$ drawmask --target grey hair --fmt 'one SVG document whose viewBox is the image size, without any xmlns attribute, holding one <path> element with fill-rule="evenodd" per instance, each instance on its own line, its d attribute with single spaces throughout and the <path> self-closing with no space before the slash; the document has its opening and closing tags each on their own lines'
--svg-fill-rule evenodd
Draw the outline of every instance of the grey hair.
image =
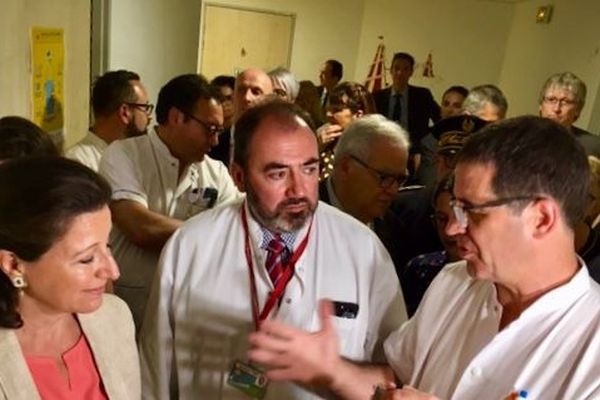
<svg viewBox="0 0 600 400">
<path fill-rule="evenodd" d="M 378 114 L 371 114 L 355 120 L 347 126 L 340 138 L 334 152 L 334 163 L 336 163 L 345 156 L 352 155 L 364 159 L 369 157 L 370 147 L 377 139 L 384 139 L 389 141 L 391 145 L 408 150 L 410 145 L 409 136 L 406 130 L 396 123 Z"/>
<path fill-rule="evenodd" d="M 507 100 L 502 92 L 496 85 L 486 84 L 473 87 L 469 92 L 463 103 L 463 112 L 473 115 L 478 116 L 481 111 L 486 104 L 490 104 L 498 108 L 499 114 L 503 118 L 505 117 L 508 106 Z"/>
<path fill-rule="evenodd" d="M 268 76 L 272 79 L 273 85 L 277 84 L 285 89 L 289 101 L 294 102 L 299 92 L 300 87 L 299 83 L 293 74 L 288 70 L 282 67 L 278 67 L 268 73 Z"/>
<path fill-rule="evenodd" d="M 539 96 L 539 104 L 542 104 L 547 91 L 552 87 L 556 87 L 567 90 L 575 96 L 575 98 L 579 112 L 582 110 L 585 104 L 586 95 L 587 91 L 585 83 L 581 79 L 571 72 L 563 72 L 561 73 L 557 73 L 549 77 L 544 84 Z"/>
</svg>

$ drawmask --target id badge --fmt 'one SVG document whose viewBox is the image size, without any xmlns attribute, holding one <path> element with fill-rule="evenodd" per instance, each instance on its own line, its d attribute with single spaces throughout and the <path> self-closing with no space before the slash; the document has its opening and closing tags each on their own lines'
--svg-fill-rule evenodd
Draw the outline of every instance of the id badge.
<svg viewBox="0 0 600 400">
<path fill-rule="evenodd" d="M 237 388 L 253 399 L 263 399 L 266 393 L 268 381 L 263 372 L 248 363 L 236 360 L 233 364 L 227 380 L 228 385 Z"/>
</svg>

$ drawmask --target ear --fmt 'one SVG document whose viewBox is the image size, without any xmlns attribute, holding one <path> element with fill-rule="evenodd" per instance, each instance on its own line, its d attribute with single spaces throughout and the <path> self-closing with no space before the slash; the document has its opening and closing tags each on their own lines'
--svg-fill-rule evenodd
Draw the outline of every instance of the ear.
<svg viewBox="0 0 600 400">
<path fill-rule="evenodd" d="M 244 192 L 246 191 L 245 186 L 245 179 L 244 172 L 242 168 L 238 163 L 234 162 L 233 162 L 230 167 L 230 173 L 235 184 L 240 192 Z"/>
<path fill-rule="evenodd" d="M 336 161 L 338 165 L 339 171 L 343 177 L 347 177 L 349 174 L 352 167 L 351 162 L 350 163 L 351 158 L 347 156 L 343 156 L 340 160 L 336 160 Z"/>
<path fill-rule="evenodd" d="M 167 115 L 168 122 L 169 124 L 174 125 L 178 125 L 184 123 L 184 114 L 174 107 L 171 107 L 168 112 L 168 117 Z"/>
<path fill-rule="evenodd" d="M 560 210 L 558 205 L 553 199 L 544 198 L 535 201 L 532 206 L 528 207 L 524 212 L 527 212 L 528 221 L 533 237 L 537 239 L 543 238 L 555 230 L 561 218 Z"/>
<path fill-rule="evenodd" d="M 362 117 L 363 115 L 364 117 L 364 112 L 363 110 L 359 110 L 353 115 L 353 119 L 357 119 Z"/>
<path fill-rule="evenodd" d="M 9 278 L 12 277 L 17 273 L 22 274 L 24 271 L 24 265 L 18 258 L 14 253 L 7 250 L 0 250 L 0 268 Z"/>
<path fill-rule="evenodd" d="M 130 107 L 126 104 L 124 103 L 119 107 L 118 112 L 118 117 L 121 122 L 126 125 L 130 122 L 132 115 L 132 111 Z"/>
</svg>

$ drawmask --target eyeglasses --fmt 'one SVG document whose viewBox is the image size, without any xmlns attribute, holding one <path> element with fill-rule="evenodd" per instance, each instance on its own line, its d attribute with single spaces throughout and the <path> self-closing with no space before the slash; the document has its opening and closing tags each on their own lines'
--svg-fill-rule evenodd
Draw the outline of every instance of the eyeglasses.
<svg viewBox="0 0 600 400">
<path fill-rule="evenodd" d="M 134 103 L 128 102 L 130 103 L 124 103 L 131 107 L 135 107 L 141 110 L 147 114 L 147 115 L 151 115 L 154 109 L 154 105 L 149 103 Z"/>
<path fill-rule="evenodd" d="M 215 135 L 217 136 L 223 133 L 224 129 L 222 126 L 212 125 L 210 125 L 206 123 L 200 119 L 189 113 L 182 111 L 184 115 L 192 119 L 198 123 L 206 130 L 207 130 L 210 135 Z"/>
<path fill-rule="evenodd" d="M 459 225 L 462 229 L 466 229 L 468 226 L 470 214 L 483 213 L 483 209 L 498 207 L 512 203 L 522 201 L 531 201 L 540 199 L 542 196 L 515 196 L 513 197 L 501 198 L 489 201 L 479 204 L 466 204 L 459 200 L 455 199 L 450 200 L 450 206 Z"/>
<path fill-rule="evenodd" d="M 381 188 L 388 188 L 395 184 L 402 186 L 408 180 L 408 176 L 404 174 L 396 175 L 392 175 L 378 170 L 373 168 L 363 161 L 354 155 L 350 155 L 350 158 L 372 173 L 373 175 L 378 181 Z"/>
<path fill-rule="evenodd" d="M 556 97 L 552 96 L 546 96 L 542 99 L 547 103 L 553 106 L 559 105 L 559 107 L 568 106 L 572 106 L 576 104 L 576 101 L 571 99 L 563 98 L 560 99 Z"/>
</svg>

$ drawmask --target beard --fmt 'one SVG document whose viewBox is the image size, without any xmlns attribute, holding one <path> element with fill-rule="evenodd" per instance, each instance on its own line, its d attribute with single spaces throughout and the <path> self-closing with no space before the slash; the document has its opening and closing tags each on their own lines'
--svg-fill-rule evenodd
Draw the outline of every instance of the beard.
<svg viewBox="0 0 600 400">
<path fill-rule="evenodd" d="M 249 208 L 252 214 L 259 224 L 272 232 L 285 233 L 297 231 L 303 227 L 307 221 L 311 218 L 315 211 L 318 203 L 312 202 L 306 197 L 290 198 L 278 203 L 274 211 L 270 211 L 266 209 L 260 204 L 260 200 L 253 189 L 247 186 L 247 199 Z M 307 207 L 301 211 L 293 212 L 287 211 L 285 207 L 303 204 Z"/>
<path fill-rule="evenodd" d="M 127 138 L 139 136 L 147 134 L 147 126 L 142 130 L 140 130 L 136 125 L 132 118 L 127 124 L 125 133 Z"/>
</svg>

